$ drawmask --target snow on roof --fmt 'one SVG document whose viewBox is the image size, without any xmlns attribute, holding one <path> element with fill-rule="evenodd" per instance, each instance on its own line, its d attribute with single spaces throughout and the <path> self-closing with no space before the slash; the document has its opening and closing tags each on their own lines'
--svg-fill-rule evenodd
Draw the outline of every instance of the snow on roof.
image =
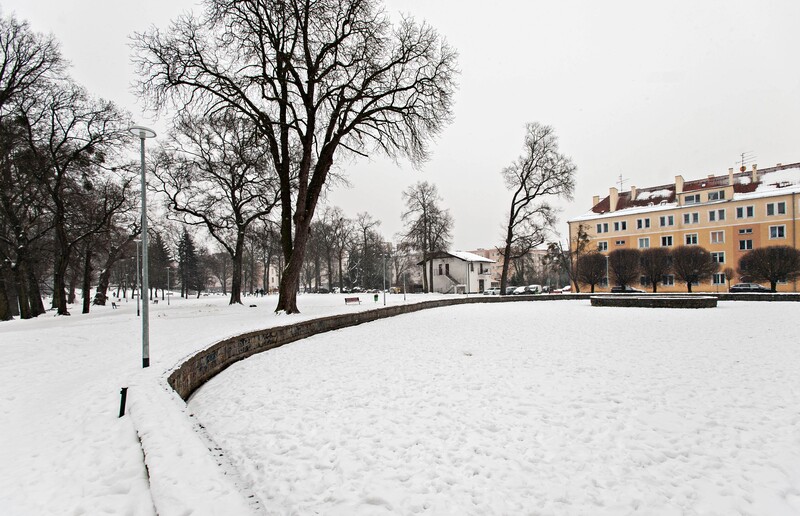
<svg viewBox="0 0 800 516">
<path fill-rule="evenodd" d="M 473 253 L 460 251 L 448 251 L 447 253 L 457 258 L 467 262 L 476 262 L 495 263 L 496 261 Z"/>
<path fill-rule="evenodd" d="M 758 193 L 770 190 L 800 185 L 800 170 L 796 168 L 780 170 L 763 174 L 760 179 L 760 183 L 756 189 Z"/>
<path fill-rule="evenodd" d="M 662 190 L 648 191 L 643 191 L 639 192 L 636 198 L 637 201 L 641 201 L 650 199 L 655 198 L 667 198 L 672 195 L 672 191 L 668 189 L 660 189 Z"/>
<path fill-rule="evenodd" d="M 638 206 L 622 209 L 611 212 L 606 212 L 601 214 L 591 211 L 591 210 L 583 214 L 568 220 L 568 222 L 599 219 L 633 215 L 658 211 L 662 211 L 676 208 L 679 205 L 675 202 L 670 203 L 663 203 L 652 205 Z"/>
</svg>

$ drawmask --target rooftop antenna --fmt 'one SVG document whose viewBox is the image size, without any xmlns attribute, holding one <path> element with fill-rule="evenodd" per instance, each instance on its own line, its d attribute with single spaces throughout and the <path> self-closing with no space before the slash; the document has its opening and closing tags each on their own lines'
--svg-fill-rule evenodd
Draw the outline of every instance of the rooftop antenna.
<svg viewBox="0 0 800 516">
<path fill-rule="evenodd" d="M 740 154 L 740 171 L 744 172 L 749 164 L 755 161 L 756 157 L 752 151 L 747 151 Z"/>
<path fill-rule="evenodd" d="M 623 174 L 622 176 L 621 172 L 616 183 L 619 185 L 619 191 L 622 191 L 624 186 L 624 183 L 628 181 L 628 179 L 623 179 Z"/>
</svg>

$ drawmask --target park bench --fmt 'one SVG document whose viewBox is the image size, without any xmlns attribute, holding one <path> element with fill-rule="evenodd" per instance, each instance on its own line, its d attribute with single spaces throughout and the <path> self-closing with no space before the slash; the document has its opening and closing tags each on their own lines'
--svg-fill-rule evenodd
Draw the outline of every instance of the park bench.
<svg viewBox="0 0 800 516">
<path fill-rule="evenodd" d="M 344 300 L 346 305 L 349 304 L 353 304 L 357 303 L 360 304 L 361 302 L 359 297 L 345 297 Z"/>
</svg>

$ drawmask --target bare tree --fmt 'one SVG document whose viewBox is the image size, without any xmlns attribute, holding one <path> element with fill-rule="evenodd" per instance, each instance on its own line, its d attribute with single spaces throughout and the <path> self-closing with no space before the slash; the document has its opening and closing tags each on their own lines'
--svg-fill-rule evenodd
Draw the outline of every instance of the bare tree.
<svg viewBox="0 0 800 516">
<path fill-rule="evenodd" d="M 728 287 L 730 290 L 731 282 L 731 281 L 735 275 L 735 270 L 731 267 L 725 267 L 723 270 Z"/>
<path fill-rule="evenodd" d="M 771 291 L 776 292 L 778 281 L 792 281 L 800 276 L 800 251 L 789 246 L 771 246 L 752 250 L 743 255 L 739 261 L 738 268 L 740 277 L 745 278 L 749 281 L 769 281 Z"/>
<path fill-rule="evenodd" d="M 555 223 L 555 214 L 553 209 L 544 199 L 555 196 L 571 199 L 575 184 L 574 176 L 576 169 L 570 158 L 559 152 L 558 140 L 552 127 L 530 122 L 526 127 L 526 133 L 523 154 L 514 162 L 501 171 L 507 188 L 512 191 L 512 195 L 505 232 L 503 255 L 504 259 L 501 277 L 501 292 L 505 292 L 507 282 L 509 265 L 515 251 L 518 255 L 526 254 L 529 250 L 545 241 L 547 232 Z"/>
<path fill-rule="evenodd" d="M 579 224 L 574 236 L 571 235 L 570 240 L 566 249 L 562 246 L 561 242 L 551 242 L 548 246 L 548 250 L 547 259 L 553 267 L 565 275 L 568 281 L 573 284 L 575 288 L 575 292 L 580 293 L 580 287 L 579 281 L 581 260 L 580 259 L 589 247 L 590 241 L 585 225 Z"/>
<path fill-rule="evenodd" d="M 590 285 L 591 293 L 595 293 L 595 286 L 600 283 L 606 276 L 606 266 L 607 264 L 605 255 L 596 252 L 592 252 L 578 257 L 577 272 L 576 281 Z"/>
<path fill-rule="evenodd" d="M 435 185 L 424 180 L 410 186 L 402 193 L 406 208 L 401 217 L 407 228 L 403 238 L 406 243 L 422 252 L 423 262 L 428 264 L 428 271 L 423 270 L 423 290 L 430 293 L 433 289 L 433 261 L 428 258 L 435 252 L 444 250 L 449 245 L 453 223 L 449 210 L 444 209 L 440 206 L 441 198 Z"/>
<path fill-rule="evenodd" d="M 259 126 L 281 185 L 281 234 L 285 264 L 276 311 L 298 312 L 296 298 L 298 281 L 314 212 L 338 153 L 365 156 L 374 149 L 392 156 L 404 155 L 416 164 L 427 158 L 427 144 L 450 119 L 456 71 L 456 54 L 430 26 L 404 18 L 394 27 L 376 0 L 290 0 L 283 2 L 245 2 L 225 0 L 205 0 L 204 17 L 182 16 L 165 32 L 155 30 L 135 36 L 140 92 L 160 109 L 173 99 L 182 106 L 204 106 L 208 114 L 224 107 L 238 110 Z"/>
<path fill-rule="evenodd" d="M 702 247 L 696 246 L 680 246 L 672 251 L 672 265 L 676 278 L 686 283 L 687 287 L 687 292 L 692 292 L 692 285 L 709 279 L 719 268 L 719 264 L 713 260 L 710 253 Z"/>
<path fill-rule="evenodd" d="M 640 272 L 640 251 L 636 249 L 617 249 L 608 254 L 609 264 L 608 262 L 610 272 L 616 284 L 623 287 L 631 285 L 639 276 Z"/>
<path fill-rule="evenodd" d="M 250 120 L 231 110 L 226 110 L 203 119 L 186 116 L 180 118 L 175 131 L 171 134 L 167 152 L 161 154 L 153 169 L 153 175 L 160 181 L 156 189 L 167 196 L 169 209 L 180 215 L 184 223 L 204 226 L 210 234 L 230 256 L 232 266 L 231 277 L 230 304 L 241 303 L 243 257 L 248 229 L 255 222 L 266 218 L 278 202 L 278 187 L 269 155 L 255 126 Z"/>
<path fill-rule="evenodd" d="M 668 249 L 663 247 L 656 247 L 642 250 L 640 257 L 640 270 L 648 279 L 652 287 L 653 292 L 656 293 L 658 284 L 662 282 L 663 276 L 668 274 L 671 269 L 671 265 L 672 261 L 670 253 Z"/>
</svg>

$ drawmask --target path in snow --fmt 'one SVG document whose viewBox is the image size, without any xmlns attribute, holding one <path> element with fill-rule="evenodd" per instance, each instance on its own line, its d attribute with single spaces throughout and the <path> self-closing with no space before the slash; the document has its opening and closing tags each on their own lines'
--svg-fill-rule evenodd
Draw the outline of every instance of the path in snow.
<svg viewBox="0 0 800 516">
<path fill-rule="evenodd" d="M 421 312 L 314 337 L 240 361 L 198 391 L 188 405 L 272 514 L 632 514 L 800 514 L 800 415 L 797 402 L 800 391 L 800 326 L 796 325 L 798 304 L 727 302 L 712 310 L 672 310 L 597 308 L 583 301 L 462 306 Z"/>
</svg>

